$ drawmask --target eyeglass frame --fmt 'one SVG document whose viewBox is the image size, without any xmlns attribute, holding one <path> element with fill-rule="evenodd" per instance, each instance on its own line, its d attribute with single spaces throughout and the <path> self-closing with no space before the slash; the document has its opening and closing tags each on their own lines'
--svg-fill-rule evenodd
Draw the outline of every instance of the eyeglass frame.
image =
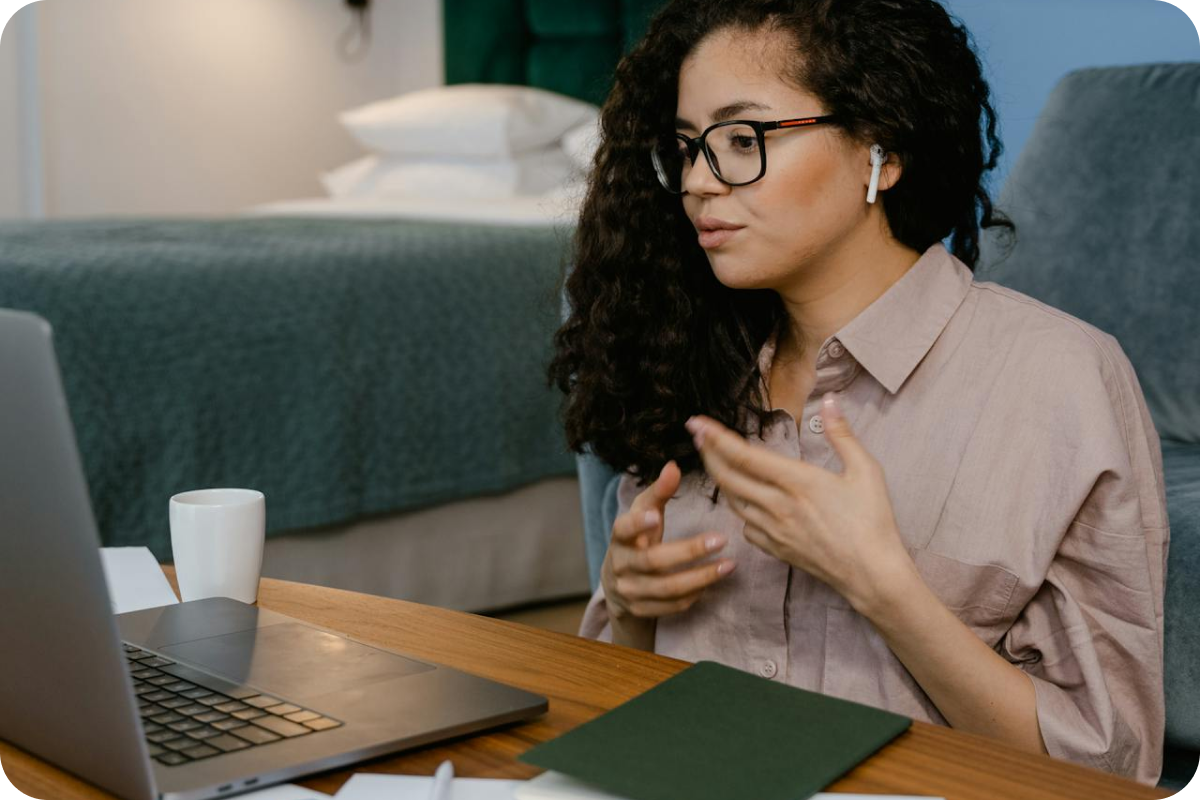
<svg viewBox="0 0 1200 800">
<path fill-rule="evenodd" d="M 765 176 L 767 165 L 764 132 L 780 129 L 791 129 L 838 122 L 839 118 L 833 115 L 811 117 L 801 117 L 775 121 L 731 120 L 716 123 L 708 127 L 697 137 L 691 137 L 677 131 L 674 138 L 685 143 L 690 163 L 695 166 L 698 152 L 703 152 L 711 172 L 722 183 L 732 187 L 748 185 L 756 182 Z M 760 171 L 752 180 L 734 183 L 723 178 L 707 145 L 707 137 L 714 129 L 734 125 L 742 125 L 750 127 L 755 131 L 760 157 Z M 687 193 L 682 187 L 678 192 L 667 187 L 663 167 L 658 157 L 657 145 L 651 149 L 651 159 L 661 187 L 672 194 L 681 195 Z"/>
</svg>

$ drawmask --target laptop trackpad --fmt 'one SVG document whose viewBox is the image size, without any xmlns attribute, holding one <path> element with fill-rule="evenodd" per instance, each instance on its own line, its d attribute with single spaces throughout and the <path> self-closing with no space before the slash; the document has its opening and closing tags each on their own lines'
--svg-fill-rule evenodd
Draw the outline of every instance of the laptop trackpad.
<svg viewBox="0 0 1200 800">
<path fill-rule="evenodd" d="M 224 678 L 297 699 L 355 688 L 433 669 L 432 665 L 402 657 L 300 624 L 284 623 L 160 648 L 163 653 L 204 668 Z"/>
</svg>

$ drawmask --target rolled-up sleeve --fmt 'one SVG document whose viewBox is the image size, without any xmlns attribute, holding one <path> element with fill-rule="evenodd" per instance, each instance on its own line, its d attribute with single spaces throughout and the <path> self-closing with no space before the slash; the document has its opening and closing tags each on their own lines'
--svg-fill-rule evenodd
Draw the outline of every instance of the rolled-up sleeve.
<svg viewBox="0 0 1200 800">
<path fill-rule="evenodd" d="M 1088 444 L 1063 449 L 1063 469 L 1079 468 L 1078 458 L 1087 460 L 1095 480 L 1086 500 L 1060 539 L 1043 581 L 995 649 L 1029 675 L 1035 688 L 1038 722 L 1049 755 L 1154 785 L 1161 771 L 1165 717 L 1163 677 L 1163 597 L 1169 536 L 1159 443 L 1134 371 L 1116 341 L 1107 336 L 1101 343 L 1102 366 L 1095 385 L 1079 387 L 1095 393 L 1079 428 L 1088 431 Z"/>
<path fill-rule="evenodd" d="M 586 608 L 580 625 L 579 636 L 611 643 L 613 638 L 605 599 L 603 586 L 598 586 Z"/>
<path fill-rule="evenodd" d="M 612 639 L 611 626 L 603 586 L 598 586 L 585 610 L 580 627 L 579 636 L 611 643 Z M 616 517 L 626 513 L 631 506 L 636 495 L 641 491 L 635 478 L 629 473 L 623 473 L 618 484 Z"/>
</svg>

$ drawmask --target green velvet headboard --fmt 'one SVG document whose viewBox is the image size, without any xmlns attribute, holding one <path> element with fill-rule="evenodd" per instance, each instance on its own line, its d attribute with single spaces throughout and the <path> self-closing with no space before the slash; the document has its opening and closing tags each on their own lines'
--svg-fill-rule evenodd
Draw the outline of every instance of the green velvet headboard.
<svg viewBox="0 0 1200 800">
<path fill-rule="evenodd" d="M 609 90 L 618 59 L 644 34 L 648 21 L 665 0 L 443 0 L 446 83 L 503 83 L 534 86 L 568 95 L 601 105 Z"/>
</svg>

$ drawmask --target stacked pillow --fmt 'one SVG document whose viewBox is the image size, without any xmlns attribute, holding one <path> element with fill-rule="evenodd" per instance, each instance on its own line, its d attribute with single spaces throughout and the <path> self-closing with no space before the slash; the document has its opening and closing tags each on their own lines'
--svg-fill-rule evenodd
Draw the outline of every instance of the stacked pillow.
<svg viewBox="0 0 1200 800">
<path fill-rule="evenodd" d="M 543 194 L 573 182 L 590 165 L 597 137 L 598 109 L 589 103 L 541 89 L 513 85 L 463 84 L 413 92 L 341 113 L 339 120 L 352 136 L 372 154 L 320 176 L 328 193 L 334 198 L 410 198 L 414 196 L 477 199 Z"/>
</svg>

